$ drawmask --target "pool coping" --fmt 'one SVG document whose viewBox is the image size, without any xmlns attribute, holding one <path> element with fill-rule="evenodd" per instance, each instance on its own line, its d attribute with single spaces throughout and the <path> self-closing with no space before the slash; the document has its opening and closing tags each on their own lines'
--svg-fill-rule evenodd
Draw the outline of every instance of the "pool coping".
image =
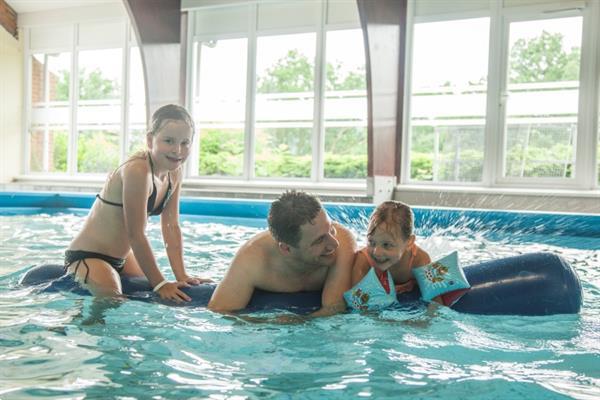
<svg viewBox="0 0 600 400">
<path fill-rule="evenodd" d="M 513 211 L 414 206 L 415 225 L 422 229 L 446 228 L 458 225 L 475 229 L 480 229 L 516 232 L 595 237 L 600 237 L 600 215 L 594 214 L 525 211 Z M 180 213 L 184 215 L 196 215 L 263 219 L 267 217 L 272 200 L 248 199 L 228 199 L 193 197 L 181 197 L 180 202 Z M 22 192 L 0 192 L 0 208 L 16 209 L 21 208 L 66 209 L 70 208 L 89 209 L 95 200 L 95 195 L 90 193 Z M 325 206 L 332 219 L 345 223 L 356 222 L 357 219 L 366 220 L 374 208 L 373 204 L 336 203 L 325 202 Z"/>
</svg>

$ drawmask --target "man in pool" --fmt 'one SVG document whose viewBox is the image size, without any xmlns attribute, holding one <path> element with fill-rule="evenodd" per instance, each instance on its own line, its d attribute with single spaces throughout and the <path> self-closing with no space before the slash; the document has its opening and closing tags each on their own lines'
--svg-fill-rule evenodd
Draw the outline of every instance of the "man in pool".
<svg viewBox="0 0 600 400">
<path fill-rule="evenodd" d="M 271 204 L 268 219 L 269 230 L 257 234 L 242 246 L 235 256 L 224 278 L 214 292 L 208 306 L 211 310 L 224 313 L 244 309 L 248 304 L 255 289 L 260 289 L 273 292 L 294 292 L 322 290 L 321 308 L 310 315 L 315 317 L 332 315 L 347 309 L 342 294 L 351 287 L 351 270 L 356 249 L 355 239 L 349 230 L 330 220 L 317 197 L 300 191 L 287 191 Z"/>
</svg>

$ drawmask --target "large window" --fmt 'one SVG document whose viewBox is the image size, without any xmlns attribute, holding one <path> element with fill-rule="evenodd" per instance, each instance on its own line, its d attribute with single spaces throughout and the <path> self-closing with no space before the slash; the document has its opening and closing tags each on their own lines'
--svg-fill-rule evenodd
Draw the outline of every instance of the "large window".
<svg viewBox="0 0 600 400">
<path fill-rule="evenodd" d="M 585 24 L 585 19 L 593 18 L 591 7 L 571 7 L 565 2 L 524 0 L 520 2 L 505 2 L 503 7 L 489 7 L 489 1 L 460 2 L 457 9 L 439 2 L 434 8 L 430 4 L 412 3 L 415 15 L 412 33 L 410 68 L 409 136 L 407 142 L 404 182 L 492 185 L 513 185 L 559 187 L 589 187 L 595 185 L 591 147 L 599 146 L 596 137 L 597 125 L 579 122 L 596 120 L 585 103 L 594 104 L 594 95 L 587 91 L 583 98 L 579 88 L 586 82 L 592 84 L 598 80 L 594 68 L 583 68 L 581 55 L 587 51 L 588 60 L 597 58 L 592 22 Z M 461 18 L 461 7 L 466 7 L 470 18 Z"/>
<path fill-rule="evenodd" d="M 437 22 L 417 24 L 414 29 L 410 143 L 410 178 L 415 181 L 452 182 L 477 182 L 482 181 L 485 127 L 489 36 L 489 17 L 474 19 Z"/>
<path fill-rule="evenodd" d="M 143 73 L 138 49 L 132 41 L 132 36 L 125 22 L 105 22 L 51 27 L 34 27 L 26 30 L 28 49 L 28 83 L 30 90 L 28 101 L 28 156 L 27 171 L 33 173 L 66 173 L 103 174 L 115 168 L 129 153 L 145 146 L 144 131 L 146 123 Z"/>
<path fill-rule="evenodd" d="M 509 55 L 507 72 L 505 130 L 504 167 L 504 177 L 542 177 L 574 178 L 576 171 L 574 170 L 575 146 L 577 139 L 577 126 L 582 17 L 573 17 L 513 22 L 509 23 Z"/>
<path fill-rule="evenodd" d="M 327 32 L 324 110 L 324 178 L 367 178 L 367 113 L 364 45 L 348 46 L 348 42 L 360 44 L 362 40 L 362 30 L 358 29 L 338 30 Z"/>
<path fill-rule="evenodd" d="M 228 177 L 240 179 L 264 179 L 319 181 L 342 179 L 365 179 L 367 166 L 366 131 L 366 90 L 364 45 L 356 4 L 352 2 L 327 1 L 323 2 L 273 2 L 193 10 L 191 29 L 194 50 L 189 64 L 194 72 L 192 85 L 193 99 L 191 105 L 200 133 L 198 160 L 191 160 L 193 174 L 202 177 Z"/>
<path fill-rule="evenodd" d="M 313 32 L 300 34 L 260 37 L 257 42 L 256 93 L 255 154 L 255 176 L 263 178 L 270 177 L 310 177 L 312 166 L 312 138 L 314 114 L 314 83 L 315 79 L 314 68 L 316 36 Z"/>
<path fill-rule="evenodd" d="M 247 39 L 231 39 L 200 41 L 195 44 L 195 59 L 199 66 L 199 72 L 195 89 L 193 111 L 199 133 L 199 158 L 198 167 L 193 175 L 231 177 L 242 177 L 244 170 L 244 152 L 246 87 Z"/>
</svg>

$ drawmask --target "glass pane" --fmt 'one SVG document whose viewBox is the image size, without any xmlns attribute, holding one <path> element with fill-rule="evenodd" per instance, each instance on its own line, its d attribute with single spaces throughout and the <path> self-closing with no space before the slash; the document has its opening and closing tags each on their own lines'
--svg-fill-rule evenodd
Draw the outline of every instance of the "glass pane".
<svg viewBox="0 0 600 400">
<path fill-rule="evenodd" d="M 67 172 L 67 160 L 68 138 L 68 130 L 65 128 L 61 129 L 57 128 L 49 131 L 49 172 Z"/>
<path fill-rule="evenodd" d="M 29 168 L 31 172 L 40 172 L 44 171 L 44 128 L 42 127 L 32 127 L 30 133 L 30 137 L 29 152 L 30 150 Z"/>
<path fill-rule="evenodd" d="M 69 104 L 71 53 L 42 54 L 34 54 L 31 58 L 31 107 L 30 151 L 29 168 L 31 172 L 67 172 L 68 127 L 70 119 Z"/>
<path fill-rule="evenodd" d="M 243 172 L 244 138 L 243 131 L 240 129 L 217 128 L 213 129 L 206 128 L 201 130 L 200 137 L 201 137 L 200 150 L 199 175 L 241 176 Z"/>
<path fill-rule="evenodd" d="M 43 127 L 33 127 L 30 136 L 30 172 L 67 172 L 67 167 L 68 131 L 67 127 L 53 127 L 47 130 Z"/>
<path fill-rule="evenodd" d="M 103 173 L 110 172 L 118 166 L 119 162 L 119 135 L 118 128 L 107 130 L 98 128 L 94 129 L 80 131 L 78 137 L 77 150 L 78 154 L 77 171 L 83 173 Z"/>
<path fill-rule="evenodd" d="M 205 176 L 242 176 L 244 161 L 244 133 L 245 119 L 247 59 L 247 39 L 232 39 L 204 42 L 199 42 L 196 48 L 199 60 L 199 73 L 194 99 L 194 117 L 197 122 L 197 129 L 199 133 L 199 153 L 198 174 Z"/>
<path fill-rule="evenodd" d="M 129 89 L 129 105 L 128 150 L 128 154 L 132 154 L 138 151 L 146 149 L 146 120 L 145 93 L 144 76 L 139 47 L 132 47 L 130 50 L 130 66 Z"/>
<path fill-rule="evenodd" d="M 48 66 L 48 88 L 49 86 L 48 100 L 51 102 L 61 101 L 65 102 L 69 101 L 71 55 L 71 54 L 72 53 L 60 53 L 56 54 L 47 54 Z"/>
<path fill-rule="evenodd" d="M 260 37 L 257 41 L 257 80 L 255 142 L 255 176 L 260 177 L 311 177 L 314 86 L 315 33 Z"/>
<path fill-rule="evenodd" d="M 146 138 L 146 129 L 141 129 L 135 126 L 130 125 L 129 136 L 129 140 L 128 155 L 131 155 L 137 152 L 142 151 L 147 149 Z"/>
<path fill-rule="evenodd" d="M 45 73 L 46 67 L 45 65 L 47 60 L 45 54 L 34 54 L 31 58 L 31 103 L 35 105 L 37 103 L 44 102 L 46 98 L 45 93 Z"/>
<path fill-rule="evenodd" d="M 477 182 L 482 180 L 483 164 L 484 134 L 486 110 L 489 28 L 489 18 L 471 19 L 415 24 L 413 48 L 412 82 L 410 127 L 410 179 L 420 181 Z"/>
<path fill-rule="evenodd" d="M 326 75 L 324 109 L 325 138 L 324 171 L 325 178 L 365 178 L 367 174 L 367 110 L 365 60 L 362 31 L 358 29 L 327 32 L 326 41 Z M 349 42 L 356 45 L 348 46 Z"/>
<path fill-rule="evenodd" d="M 77 171 L 84 173 L 103 173 L 108 172 L 118 166 L 120 157 L 119 142 L 121 118 L 122 56 L 122 49 L 104 49 L 102 50 L 88 50 L 79 52 L 79 73 L 78 132 Z"/>
<path fill-rule="evenodd" d="M 105 49 L 101 50 L 88 50 L 79 52 L 79 100 L 106 100 L 111 99 L 116 100 L 120 99 L 122 82 L 122 49 Z"/>
<path fill-rule="evenodd" d="M 582 17 L 574 17 L 511 23 L 509 41 L 510 54 L 508 74 L 508 95 L 506 105 L 506 126 L 505 177 L 550 177 L 573 178 L 575 174 L 575 148 L 577 133 L 577 123 Z"/>
</svg>

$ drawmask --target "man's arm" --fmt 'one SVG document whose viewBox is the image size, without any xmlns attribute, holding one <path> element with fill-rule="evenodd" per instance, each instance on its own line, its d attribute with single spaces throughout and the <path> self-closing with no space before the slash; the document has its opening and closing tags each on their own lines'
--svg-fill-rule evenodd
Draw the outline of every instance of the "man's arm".
<svg viewBox="0 0 600 400">
<path fill-rule="evenodd" d="M 348 229 L 335 222 L 335 227 L 337 231 L 337 237 L 339 244 L 336 262 L 329 270 L 324 285 L 322 293 L 322 305 L 320 309 L 309 315 L 315 317 L 329 316 L 346 310 L 346 304 L 343 297 L 344 292 L 351 288 L 352 274 L 352 270 L 357 244 L 352 234 Z"/>
<path fill-rule="evenodd" d="M 209 302 L 208 307 L 211 311 L 226 313 L 227 312 L 241 310 L 247 306 L 251 298 L 255 288 L 256 276 L 258 270 L 256 262 L 257 257 L 253 257 L 248 254 L 250 251 L 248 247 L 244 246 L 237 253 L 224 278 L 219 284 L 215 290 Z"/>
</svg>

